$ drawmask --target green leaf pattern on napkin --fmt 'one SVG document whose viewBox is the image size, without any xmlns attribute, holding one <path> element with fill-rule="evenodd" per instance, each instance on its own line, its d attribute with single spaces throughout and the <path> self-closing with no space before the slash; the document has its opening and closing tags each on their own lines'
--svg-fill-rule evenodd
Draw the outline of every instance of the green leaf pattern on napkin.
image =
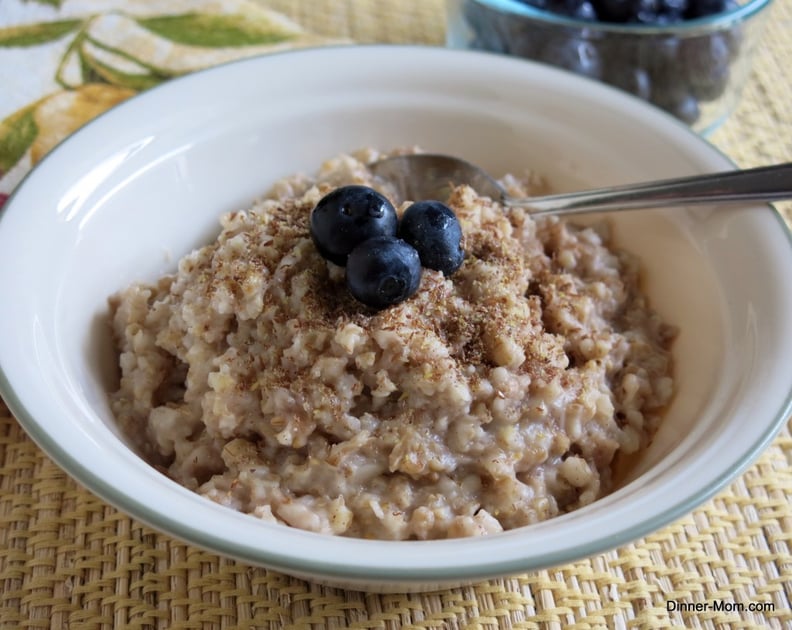
<svg viewBox="0 0 792 630">
<path fill-rule="evenodd" d="M 30 148 L 37 137 L 38 129 L 34 117 L 35 106 L 29 106 L 16 112 L 0 122 L 0 175 L 14 166 Z"/>
<path fill-rule="evenodd" d="M 19 50 L 45 51 L 54 55 L 50 81 L 56 87 L 39 95 L 34 102 L 23 103 L 0 121 L 0 204 L 23 174 L 64 137 L 105 109 L 130 96 L 176 76 L 241 57 L 294 47 L 313 45 L 329 41 L 306 32 L 296 23 L 249 0 L 171 0 L 167 3 L 140 0 L 0 0 L 4 3 L 16 3 L 19 7 L 39 5 L 42 21 L 0 26 L 0 52 Z M 173 9 L 170 13 L 152 13 L 152 6 L 161 11 L 164 4 Z M 3 176 L 15 169 L 13 181 Z M 0 108 L 4 99 L 0 93 Z"/>
<path fill-rule="evenodd" d="M 124 72 L 109 64 L 102 61 L 85 49 L 81 49 L 79 53 L 83 78 L 88 77 L 96 81 L 103 81 L 110 84 L 138 91 L 144 90 L 154 86 L 161 82 L 165 77 L 147 72 L 136 73 Z"/>
<path fill-rule="evenodd" d="M 242 47 L 246 46 L 281 43 L 294 38 L 295 34 L 284 29 L 262 16 L 251 17 L 240 15 L 213 15 L 190 13 L 186 14 L 156 17 L 137 20 L 143 27 L 166 39 L 183 44 L 194 46 L 219 47 Z"/>
<path fill-rule="evenodd" d="M 9 27 L 0 30 L 0 47 L 23 47 L 34 46 L 56 40 L 76 30 L 81 24 L 82 20 L 64 20 Z"/>
<path fill-rule="evenodd" d="M 58 8 L 62 5 L 62 0 L 24 0 L 27 2 L 33 2 L 39 4 L 52 6 Z"/>
</svg>

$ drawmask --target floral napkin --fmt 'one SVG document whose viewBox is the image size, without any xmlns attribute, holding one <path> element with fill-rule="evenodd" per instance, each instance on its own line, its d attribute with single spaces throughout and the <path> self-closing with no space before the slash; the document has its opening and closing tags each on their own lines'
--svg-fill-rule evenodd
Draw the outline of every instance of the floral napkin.
<svg viewBox="0 0 792 630">
<path fill-rule="evenodd" d="M 95 116 L 139 92 L 176 76 L 238 58 L 296 47 L 316 45 L 327 42 L 283 16 L 251 0 L 0 0 L 0 207 L 28 171 L 59 142 Z"/>
</svg>

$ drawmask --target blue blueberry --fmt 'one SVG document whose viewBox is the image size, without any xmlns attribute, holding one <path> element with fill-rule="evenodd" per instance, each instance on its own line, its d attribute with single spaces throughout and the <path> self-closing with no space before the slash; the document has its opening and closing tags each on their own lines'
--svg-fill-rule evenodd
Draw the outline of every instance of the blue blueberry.
<svg viewBox="0 0 792 630">
<path fill-rule="evenodd" d="M 628 21 L 631 22 L 646 24 L 653 24 L 657 19 L 660 7 L 657 0 L 634 0 L 634 1 L 631 7 L 631 14 Z"/>
<path fill-rule="evenodd" d="M 736 7 L 737 3 L 733 0 L 690 0 L 686 16 L 686 18 L 693 19 L 721 13 Z"/>
<path fill-rule="evenodd" d="M 553 13 L 574 18 L 593 21 L 597 19 L 597 15 L 592 3 L 588 0 L 547 0 L 545 9 Z"/>
<path fill-rule="evenodd" d="M 597 79 L 601 77 L 602 69 L 598 50 L 592 42 L 583 40 L 558 38 L 551 41 L 546 45 L 542 52 L 541 58 L 547 62 L 580 75 Z"/>
<path fill-rule="evenodd" d="M 652 95 L 652 102 L 687 124 L 691 125 L 697 121 L 700 115 L 700 109 L 698 100 L 693 94 L 686 90 L 685 85 L 681 84 Z"/>
<path fill-rule="evenodd" d="M 317 248 L 323 257 L 339 265 L 344 266 L 351 251 L 362 241 L 377 236 L 395 236 L 398 228 L 398 218 L 394 207 L 384 196 L 369 187 L 358 185 L 352 185 L 339 188 L 331 192 L 321 199 L 311 213 L 310 222 L 310 233 Z"/>
<path fill-rule="evenodd" d="M 658 0 L 658 24 L 666 24 L 678 22 L 684 20 L 689 6 L 689 0 Z"/>
<path fill-rule="evenodd" d="M 594 0 L 594 7 L 601 20 L 607 22 L 627 22 L 634 13 L 634 5 L 633 0 Z"/>
<path fill-rule="evenodd" d="M 647 71 L 642 68 L 629 65 L 612 64 L 608 69 L 605 79 L 608 83 L 622 90 L 632 94 L 643 100 L 649 100 L 651 95 L 651 80 Z"/>
<path fill-rule="evenodd" d="M 399 236 L 416 249 L 423 265 L 428 268 L 440 271 L 446 275 L 452 274 L 463 264 L 464 252 L 461 245 L 462 237 L 462 230 L 454 211 L 439 201 L 421 201 L 412 204 L 404 213 L 401 219 L 399 230 Z"/>
<path fill-rule="evenodd" d="M 346 281 L 348 289 L 354 298 L 360 302 L 375 309 L 381 309 L 402 302 L 414 294 L 419 288 L 422 270 L 419 255 L 413 247 L 404 241 L 392 236 L 377 236 L 361 242 L 349 255 L 346 268 Z"/>
<path fill-rule="evenodd" d="M 587 0 L 569 0 L 567 3 L 567 10 L 570 16 L 577 19 L 592 21 L 596 21 L 598 18 L 596 10 L 591 2 Z"/>
<path fill-rule="evenodd" d="M 693 95 L 703 100 L 714 100 L 721 96 L 727 89 L 730 77 L 730 50 L 729 41 L 717 33 L 682 40 L 680 48 L 680 65 L 687 79 Z"/>
</svg>

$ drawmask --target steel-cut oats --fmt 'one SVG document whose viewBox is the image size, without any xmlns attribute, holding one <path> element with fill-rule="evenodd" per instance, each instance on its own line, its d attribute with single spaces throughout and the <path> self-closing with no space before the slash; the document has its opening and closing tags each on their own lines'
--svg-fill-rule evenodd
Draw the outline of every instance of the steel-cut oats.
<svg viewBox="0 0 792 630">
<path fill-rule="evenodd" d="M 355 302 L 344 288 L 344 270 L 322 259 L 307 232 L 310 210 L 333 187 L 354 182 L 376 186 L 364 164 L 378 155 L 367 151 L 327 161 L 315 181 L 302 176 L 285 180 L 249 210 L 223 215 L 219 239 L 181 259 L 177 272 L 152 285 L 136 284 L 111 298 L 112 320 L 122 374 L 119 389 L 112 394 L 112 406 L 121 426 L 142 456 L 177 482 L 221 504 L 268 521 L 329 534 L 382 539 L 427 539 L 488 534 L 537 522 L 591 503 L 611 488 L 614 456 L 635 453 L 647 445 L 673 392 L 669 347 L 675 332 L 652 311 L 640 289 L 637 259 L 609 247 L 607 228 L 582 228 L 551 218 L 533 220 L 520 209 L 506 209 L 462 186 L 448 200 L 464 230 L 465 263 L 451 278 L 426 268 L 418 293 L 405 302 L 376 313 Z M 507 177 L 513 193 L 526 194 L 525 184 Z"/>
</svg>

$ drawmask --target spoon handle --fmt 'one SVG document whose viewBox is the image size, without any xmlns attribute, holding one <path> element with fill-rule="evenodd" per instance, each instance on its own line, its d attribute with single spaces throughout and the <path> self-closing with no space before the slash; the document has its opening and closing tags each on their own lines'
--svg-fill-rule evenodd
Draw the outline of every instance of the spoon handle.
<svg viewBox="0 0 792 630">
<path fill-rule="evenodd" d="M 792 199 L 792 163 L 659 181 L 651 183 L 628 185 L 524 199 L 506 198 L 502 201 L 507 205 L 527 208 L 535 215 L 555 214 L 559 215 L 611 210 L 627 210 L 708 203 L 759 201 L 767 202 Z"/>
</svg>

